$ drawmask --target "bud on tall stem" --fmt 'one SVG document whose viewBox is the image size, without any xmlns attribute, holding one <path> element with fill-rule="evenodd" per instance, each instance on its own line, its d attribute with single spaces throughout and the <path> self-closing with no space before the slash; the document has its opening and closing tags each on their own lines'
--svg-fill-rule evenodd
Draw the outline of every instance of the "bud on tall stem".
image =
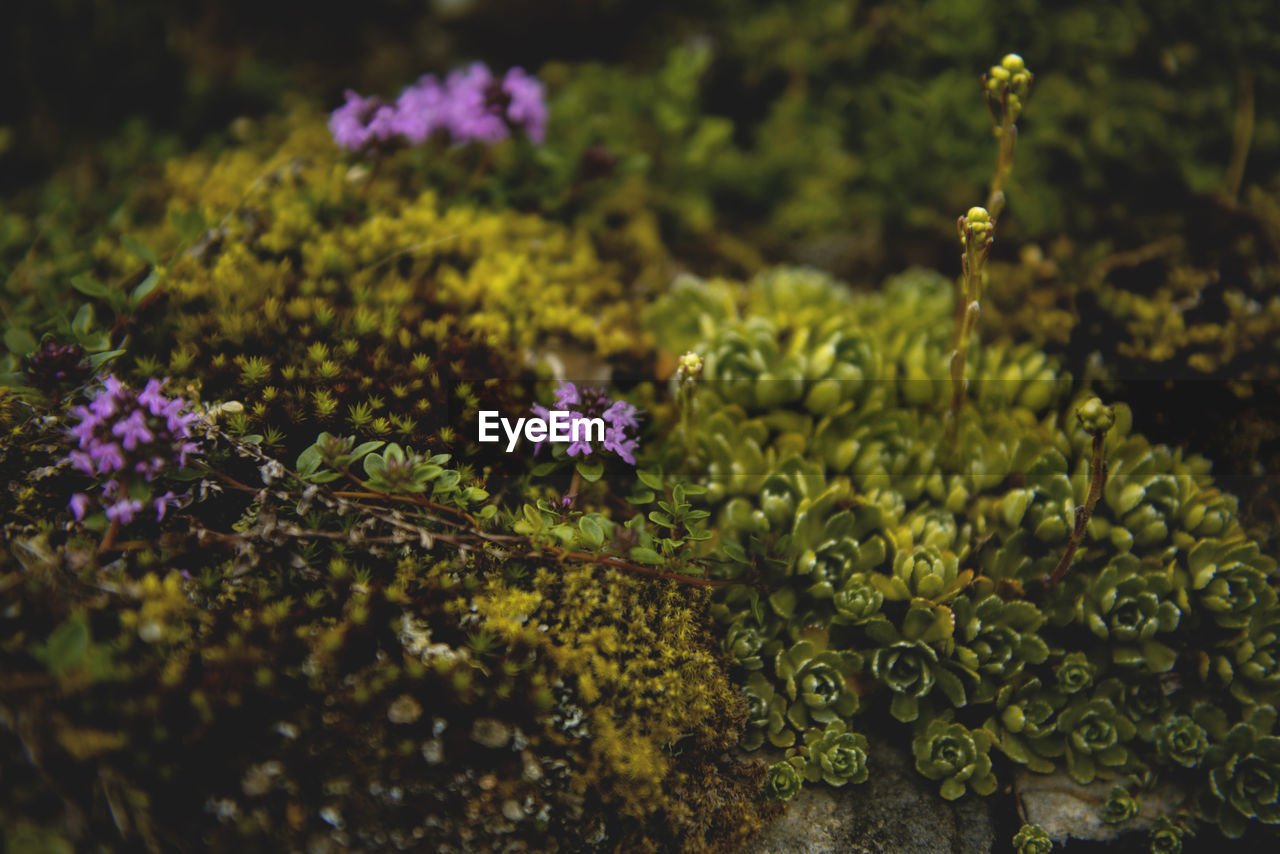
<svg viewBox="0 0 1280 854">
<path fill-rule="evenodd" d="M 984 273 L 983 267 L 994 238 L 995 222 L 988 211 L 981 207 L 974 207 L 957 221 L 958 232 L 964 251 L 962 257 L 963 270 L 961 287 L 958 296 L 949 366 L 952 385 L 952 392 L 947 422 L 946 437 L 948 448 L 953 450 L 960 410 L 963 404 L 965 388 L 964 374 L 967 351 L 979 317 L 979 304 Z"/>
</svg>

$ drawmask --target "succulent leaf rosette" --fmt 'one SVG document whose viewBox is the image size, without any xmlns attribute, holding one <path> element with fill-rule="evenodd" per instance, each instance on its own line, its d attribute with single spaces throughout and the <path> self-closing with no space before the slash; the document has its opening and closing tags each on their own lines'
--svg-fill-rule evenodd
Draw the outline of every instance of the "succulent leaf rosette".
<svg viewBox="0 0 1280 854">
<path fill-rule="evenodd" d="M 879 613 L 885 598 L 863 573 L 854 573 L 832 597 L 832 607 L 834 611 L 832 622 L 836 624 L 849 624 L 854 625 L 864 623 Z"/>
<path fill-rule="evenodd" d="M 892 692 L 891 712 L 899 721 L 912 722 L 920 716 L 920 699 L 929 695 L 936 683 L 955 707 L 964 706 L 966 698 L 963 682 L 940 661 L 937 651 L 926 642 L 899 640 L 875 651 L 872 660 L 872 674 Z"/>
<path fill-rule="evenodd" d="M 1220 677 L 1229 684 L 1231 694 L 1243 704 L 1248 705 L 1274 698 L 1280 690 L 1280 609 L 1274 607 L 1255 615 L 1243 635 L 1234 638 L 1226 644 L 1226 649 L 1215 657 L 1216 668 Z"/>
<path fill-rule="evenodd" d="M 723 643 L 725 649 L 739 665 L 748 670 L 760 670 L 763 666 L 762 654 L 768 639 L 763 629 L 750 616 L 742 616 L 727 629 Z"/>
<path fill-rule="evenodd" d="M 1101 809 L 1101 818 L 1104 823 L 1111 824 L 1119 824 L 1134 818 L 1139 814 L 1140 809 L 1138 801 L 1125 786 L 1113 786 Z"/>
<path fill-rule="evenodd" d="M 1161 759 L 1188 768 L 1197 767 L 1209 748 L 1208 732 L 1191 717 L 1186 715 L 1177 715 L 1168 719 L 1155 730 L 1155 739 L 1158 753 Z"/>
<path fill-rule="evenodd" d="M 1168 672 L 1175 662 L 1176 653 L 1156 636 L 1174 632 L 1180 624 L 1183 610 L 1188 607 L 1186 591 L 1176 585 L 1171 571 L 1143 569 L 1139 559 L 1129 553 L 1116 557 L 1088 583 L 1088 588 L 1075 607 L 1076 619 L 1086 626 L 1100 639 L 1108 642 L 1113 662 L 1121 666 L 1145 669 L 1155 673 Z"/>
<path fill-rule="evenodd" d="M 1066 707 L 1059 716 L 1057 728 L 1065 740 L 1064 747 L 1069 774 L 1082 785 L 1092 782 L 1098 775 L 1098 767 L 1119 768 L 1129 761 L 1130 753 L 1126 744 L 1136 736 L 1136 725 L 1120 712 L 1110 698 L 1098 692 L 1091 698 L 1078 698 Z"/>
<path fill-rule="evenodd" d="M 988 595 L 975 603 L 967 597 L 957 597 L 954 608 L 955 618 L 956 658 L 968 668 L 981 674 L 981 681 L 973 699 L 976 703 L 994 698 L 998 684 L 1015 679 L 1026 664 L 1041 664 L 1049 657 L 1049 646 L 1037 633 L 1045 618 L 1031 602 L 1006 602 L 995 595 Z"/>
<path fill-rule="evenodd" d="M 754 750 L 762 746 L 766 738 L 775 747 L 783 748 L 792 746 L 795 742 L 795 731 L 789 727 L 786 716 L 788 704 L 786 698 L 777 692 L 773 684 L 759 672 L 752 674 L 743 688 L 747 706 L 747 730 L 741 742 L 745 750 Z"/>
<path fill-rule="evenodd" d="M 922 599 L 932 603 L 943 603 L 951 600 L 968 585 L 973 575 L 971 570 L 960 571 L 958 557 L 951 551 L 942 551 L 932 546 L 920 545 L 896 554 L 893 561 L 892 575 L 877 575 L 873 577 L 887 599 L 900 601 L 914 599 Z"/>
<path fill-rule="evenodd" d="M 1009 684 L 1000 687 L 995 699 L 997 714 L 988 719 L 984 727 L 995 735 L 995 746 L 1010 759 L 1040 773 L 1051 773 L 1055 766 L 1047 757 L 1061 755 L 1060 740 L 1055 738 L 1058 712 L 1064 702 L 1061 694 L 1044 690 L 1038 678 L 1033 677 L 1018 685 Z"/>
<path fill-rule="evenodd" d="M 1084 653 L 1079 652 L 1067 653 L 1055 669 L 1055 673 L 1058 689 L 1067 694 L 1076 694 L 1091 686 L 1098 669 L 1087 657 Z"/>
<path fill-rule="evenodd" d="M 804 752 L 808 762 L 805 772 L 805 778 L 811 782 L 823 781 L 832 786 L 842 786 L 848 783 L 862 783 L 868 779 L 867 756 L 868 743 L 866 737 L 861 734 L 848 732 L 844 721 L 834 721 L 819 732 L 815 729 L 806 734 Z"/>
<path fill-rule="evenodd" d="M 1274 570 L 1275 561 L 1260 554 L 1256 543 L 1248 542 L 1225 543 L 1212 538 L 1197 541 L 1186 556 L 1192 587 L 1204 608 L 1211 612 L 1218 625 L 1226 629 L 1246 629 L 1254 613 L 1273 607 L 1277 600 L 1276 592 L 1268 580 L 1268 574 Z"/>
<path fill-rule="evenodd" d="M 1199 793 L 1197 804 L 1203 817 L 1218 824 L 1229 839 L 1243 836 L 1249 820 L 1254 820 L 1270 825 L 1280 824 L 1280 737 L 1272 735 L 1278 714 L 1273 706 L 1257 706 L 1245 721 L 1239 722 L 1228 731 L 1221 742 L 1212 744 L 1202 763 L 1211 769 L 1207 786 Z"/>
<path fill-rule="evenodd" d="M 1184 839 L 1193 835 L 1192 831 L 1186 826 L 1166 816 L 1159 816 L 1151 829 L 1148 839 L 1148 846 L 1151 854 L 1181 854 Z"/>
<path fill-rule="evenodd" d="M 827 649 L 825 639 L 816 641 L 800 640 L 789 649 L 778 652 L 775 663 L 776 674 L 783 680 L 787 697 L 792 701 L 786 716 L 798 730 L 803 730 L 813 721 L 824 724 L 852 716 L 858 710 L 859 700 L 848 679 L 855 669 L 846 655 Z"/>
<path fill-rule="evenodd" d="M 1032 824 L 1024 824 L 1015 835 L 1012 840 L 1012 844 L 1015 854 L 1050 854 L 1053 850 L 1053 842 L 1046 832 L 1040 825 Z"/>
<path fill-rule="evenodd" d="M 940 793 L 946 800 L 954 800 L 963 795 L 967 787 L 982 795 L 990 794 L 995 790 L 996 782 L 989 754 L 991 743 L 990 735 L 983 730 L 970 730 L 961 724 L 949 722 L 941 716 L 930 721 L 927 728 L 913 740 L 913 750 L 917 770 L 930 779 L 942 782 Z"/>
<path fill-rule="evenodd" d="M 795 797 L 803 786 L 804 779 L 802 773 L 803 759 L 798 756 L 772 765 L 768 769 L 764 786 L 766 794 L 779 801 L 788 801 Z"/>
</svg>

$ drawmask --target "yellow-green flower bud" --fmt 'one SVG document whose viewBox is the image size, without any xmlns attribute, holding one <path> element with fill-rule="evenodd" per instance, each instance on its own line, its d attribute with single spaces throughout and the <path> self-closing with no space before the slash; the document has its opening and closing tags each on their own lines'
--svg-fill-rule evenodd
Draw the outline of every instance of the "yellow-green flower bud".
<svg viewBox="0 0 1280 854">
<path fill-rule="evenodd" d="M 970 209 L 961 221 L 960 234 L 962 245 L 968 246 L 971 240 L 976 247 L 981 248 L 993 240 L 994 223 L 989 213 L 985 208 L 975 206 Z"/>
<path fill-rule="evenodd" d="M 1015 53 L 1010 53 L 1001 60 L 1001 66 L 1009 72 L 1012 73 L 1022 72 L 1026 70 L 1025 62 L 1021 56 Z"/>
<path fill-rule="evenodd" d="M 1092 397 L 1079 407 L 1076 414 L 1084 428 L 1091 433 L 1103 433 L 1111 429 L 1115 422 L 1115 412 L 1113 407 L 1105 406 L 1099 398 Z"/>
<path fill-rule="evenodd" d="M 704 361 L 701 356 L 694 352 L 690 351 L 681 356 L 677 363 L 675 374 L 676 382 L 682 389 L 693 385 L 701 375 L 705 366 Z"/>
</svg>

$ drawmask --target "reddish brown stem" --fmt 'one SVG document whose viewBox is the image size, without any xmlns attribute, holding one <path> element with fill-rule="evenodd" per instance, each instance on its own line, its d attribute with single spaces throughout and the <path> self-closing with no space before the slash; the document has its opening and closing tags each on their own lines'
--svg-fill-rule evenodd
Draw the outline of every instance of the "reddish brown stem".
<svg viewBox="0 0 1280 854">
<path fill-rule="evenodd" d="M 1074 524 L 1065 551 L 1051 574 L 1043 579 L 1045 589 L 1051 588 L 1060 582 L 1068 573 L 1075 553 L 1083 538 L 1089 521 L 1106 481 L 1107 471 L 1103 450 L 1105 431 L 1093 432 L 1089 491 L 1084 505 L 1075 509 Z"/>
</svg>

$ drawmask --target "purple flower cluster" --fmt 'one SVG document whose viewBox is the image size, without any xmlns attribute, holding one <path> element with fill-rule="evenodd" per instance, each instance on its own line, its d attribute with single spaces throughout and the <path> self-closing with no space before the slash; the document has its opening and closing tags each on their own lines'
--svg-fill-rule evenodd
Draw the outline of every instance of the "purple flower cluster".
<svg viewBox="0 0 1280 854">
<path fill-rule="evenodd" d="M 131 485 L 144 481 L 149 482 L 167 466 L 185 467 L 187 455 L 199 449 L 192 435 L 192 426 L 200 416 L 186 411 L 186 403 L 180 398 L 167 398 L 161 393 L 164 383 L 151 378 L 141 392 L 132 391 L 113 376 L 106 376 L 103 387 L 87 405 L 74 408 L 71 414 L 79 418 L 79 423 L 68 432 L 78 443 L 78 448 L 70 452 L 69 459 L 73 466 L 91 477 L 109 476 L 101 489 L 105 514 L 109 520 L 129 524 L 145 505 L 130 489 Z M 87 493 L 79 493 L 71 497 L 70 506 L 77 519 L 83 519 L 92 501 Z M 158 519 L 162 519 L 173 492 L 152 500 Z"/>
<path fill-rule="evenodd" d="M 507 137 L 513 128 L 519 128 L 534 142 L 543 142 L 548 115 L 543 84 L 519 68 L 512 68 L 499 80 L 484 63 L 477 63 L 451 72 L 442 83 L 433 75 L 426 75 L 403 91 L 394 103 L 375 97 L 363 97 L 350 90 L 346 92 L 346 103 L 331 114 L 329 126 L 336 142 L 349 150 L 359 151 L 376 146 L 418 145 L 439 132 L 454 142 L 495 143 Z"/>
<path fill-rule="evenodd" d="M 605 421 L 606 429 L 604 438 L 597 448 L 583 438 L 570 442 L 566 450 L 568 456 L 589 455 L 598 450 L 612 452 L 631 466 L 636 464 L 634 453 L 638 450 L 638 440 L 635 433 L 639 425 L 637 408 L 623 400 L 612 401 L 604 390 L 593 388 L 578 388 L 573 382 L 562 382 L 556 392 L 555 411 L 569 411 L 571 421 L 582 418 L 601 418 Z M 540 418 L 550 419 L 550 412 L 544 407 L 535 404 L 532 409 Z M 540 450 L 542 442 L 535 445 L 535 453 Z"/>
</svg>

